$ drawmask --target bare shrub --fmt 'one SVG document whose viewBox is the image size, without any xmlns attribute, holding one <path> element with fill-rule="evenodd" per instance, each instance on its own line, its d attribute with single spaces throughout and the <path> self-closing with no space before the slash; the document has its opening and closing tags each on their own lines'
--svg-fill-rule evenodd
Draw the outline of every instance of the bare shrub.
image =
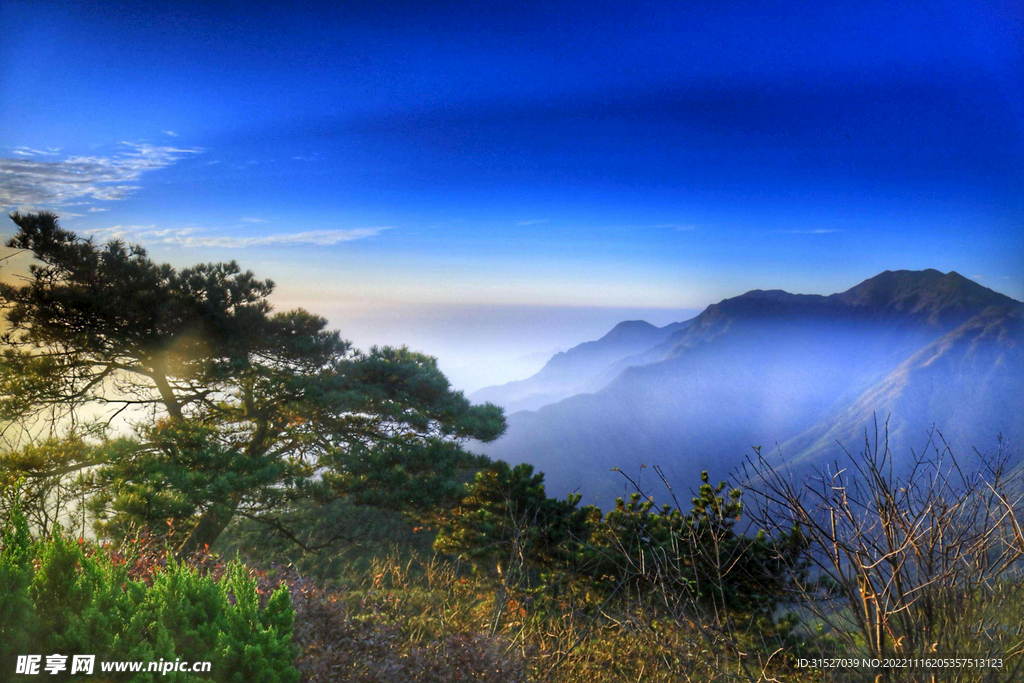
<svg viewBox="0 0 1024 683">
<path fill-rule="evenodd" d="M 957 457 L 938 432 L 929 433 L 926 448 L 899 463 L 888 447 L 888 424 L 880 431 L 876 422 L 873 440 L 866 435 L 863 450 L 855 456 L 844 450 L 844 458 L 806 476 L 773 464 L 758 450 L 747 461 L 747 480 L 759 509 L 750 512 L 756 523 L 771 532 L 798 527 L 808 546 L 805 556 L 814 570 L 806 574 L 799 566 L 790 571 L 792 598 L 806 622 L 811 622 L 847 656 L 935 658 L 945 655 L 1002 657 L 1005 666 L 1000 670 L 905 672 L 890 680 L 1020 680 L 1024 675 L 1020 653 L 1024 644 L 1021 615 L 1024 608 L 1024 538 L 1021 531 L 1021 472 L 1013 468 L 1002 443 L 992 456 L 975 451 L 969 458 Z M 863 676 L 874 681 L 875 672 Z"/>
</svg>

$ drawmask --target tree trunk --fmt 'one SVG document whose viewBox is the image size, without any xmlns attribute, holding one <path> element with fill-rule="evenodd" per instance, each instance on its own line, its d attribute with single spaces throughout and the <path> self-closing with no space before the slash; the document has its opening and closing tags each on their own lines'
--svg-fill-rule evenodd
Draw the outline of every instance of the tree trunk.
<svg viewBox="0 0 1024 683">
<path fill-rule="evenodd" d="M 180 404 L 177 399 L 165 375 L 157 369 L 152 376 L 155 384 L 170 417 L 180 420 L 184 419 Z"/>
<path fill-rule="evenodd" d="M 178 559 L 184 559 L 201 550 L 207 549 L 212 546 L 233 518 L 240 502 L 240 495 L 235 494 L 227 503 L 210 507 L 207 511 L 202 514 L 198 522 L 191 532 L 178 547 L 175 554 Z"/>
</svg>

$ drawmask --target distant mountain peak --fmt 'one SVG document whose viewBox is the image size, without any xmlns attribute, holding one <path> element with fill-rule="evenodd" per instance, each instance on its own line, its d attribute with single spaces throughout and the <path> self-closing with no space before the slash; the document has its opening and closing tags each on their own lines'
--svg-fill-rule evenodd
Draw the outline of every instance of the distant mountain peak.
<svg viewBox="0 0 1024 683">
<path fill-rule="evenodd" d="M 654 325 L 646 321 L 637 319 L 638 320 L 629 320 L 620 322 L 613 327 L 612 332 L 621 329 L 639 328 L 648 329 L 655 328 Z"/>
<path fill-rule="evenodd" d="M 764 290 L 760 289 L 754 289 L 732 299 L 752 299 L 784 302 L 814 299 L 822 299 L 821 295 L 795 294 L 779 289 Z"/>
<path fill-rule="evenodd" d="M 617 323 L 601 340 L 616 341 L 648 335 L 658 328 L 650 323 L 642 320 L 631 320 Z"/>
<path fill-rule="evenodd" d="M 962 322 L 990 305 L 1003 306 L 1016 303 L 1013 299 L 988 288 L 953 271 L 945 273 L 935 269 L 885 271 L 843 292 L 829 298 L 856 307 L 874 309 L 892 314 L 925 319 L 934 324 L 941 323 L 947 324 Z"/>
<path fill-rule="evenodd" d="M 873 277 L 866 279 L 846 292 L 853 292 L 859 290 L 876 290 L 904 287 L 932 287 L 946 283 L 955 283 L 963 285 L 972 286 L 992 291 L 954 271 L 944 272 L 930 268 L 921 270 L 886 270 Z"/>
</svg>

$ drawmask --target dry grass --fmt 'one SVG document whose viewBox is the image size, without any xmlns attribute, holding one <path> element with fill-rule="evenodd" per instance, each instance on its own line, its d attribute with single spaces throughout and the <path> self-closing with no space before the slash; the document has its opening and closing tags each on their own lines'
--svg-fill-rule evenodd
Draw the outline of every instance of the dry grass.
<svg viewBox="0 0 1024 683">
<path fill-rule="evenodd" d="M 304 652 L 298 664 L 309 681 L 366 683 L 382 681 L 548 681 L 555 683 L 734 681 L 782 680 L 795 682 L 815 680 L 792 669 L 793 657 L 780 652 L 768 662 L 771 652 L 727 652 L 723 643 L 711 642 L 699 624 L 677 620 L 644 602 L 628 601 L 613 603 L 573 590 L 555 600 L 527 594 L 509 598 L 503 609 L 496 609 L 494 586 L 436 558 L 408 561 L 387 558 L 376 561 L 360 585 L 331 593 L 310 587 L 292 589 L 296 612 L 296 640 Z M 504 613 L 496 629 L 495 613 Z"/>
</svg>

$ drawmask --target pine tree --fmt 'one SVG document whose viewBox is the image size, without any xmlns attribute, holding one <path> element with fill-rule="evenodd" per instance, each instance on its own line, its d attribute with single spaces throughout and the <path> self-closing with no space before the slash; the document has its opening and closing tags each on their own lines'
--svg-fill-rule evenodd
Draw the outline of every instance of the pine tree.
<svg viewBox="0 0 1024 683">
<path fill-rule="evenodd" d="M 278 526 L 277 512 L 295 498 L 345 496 L 394 508 L 427 507 L 455 494 L 468 472 L 485 462 L 462 447 L 465 439 L 493 440 L 506 428 L 502 412 L 496 405 L 472 406 L 461 392 L 454 391 L 431 357 L 392 347 L 358 352 L 320 317 L 300 309 L 274 313 L 268 299 L 275 286 L 232 263 L 202 264 L 180 270 L 151 260 L 144 248 L 114 240 L 101 245 L 61 228 L 55 214 L 12 214 L 18 231 L 6 246 L 30 252 L 35 260 L 25 281 L 0 284 L 0 307 L 8 324 L 0 360 L 0 422 L 24 426 L 44 419 L 55 425 L 79 424 L 87 409 L 136 416 L 137 428 L 129 435 L 101 441 L 73 458 L 52 457 L 32 464 L 33 479 L 83 474 L 79 482 L 94 495 L 93 508 L 113 534 L 141 525 L 175 525 L 180 554 L 213 544 L 230 521 L 240 515 Z"/>
</svg>

